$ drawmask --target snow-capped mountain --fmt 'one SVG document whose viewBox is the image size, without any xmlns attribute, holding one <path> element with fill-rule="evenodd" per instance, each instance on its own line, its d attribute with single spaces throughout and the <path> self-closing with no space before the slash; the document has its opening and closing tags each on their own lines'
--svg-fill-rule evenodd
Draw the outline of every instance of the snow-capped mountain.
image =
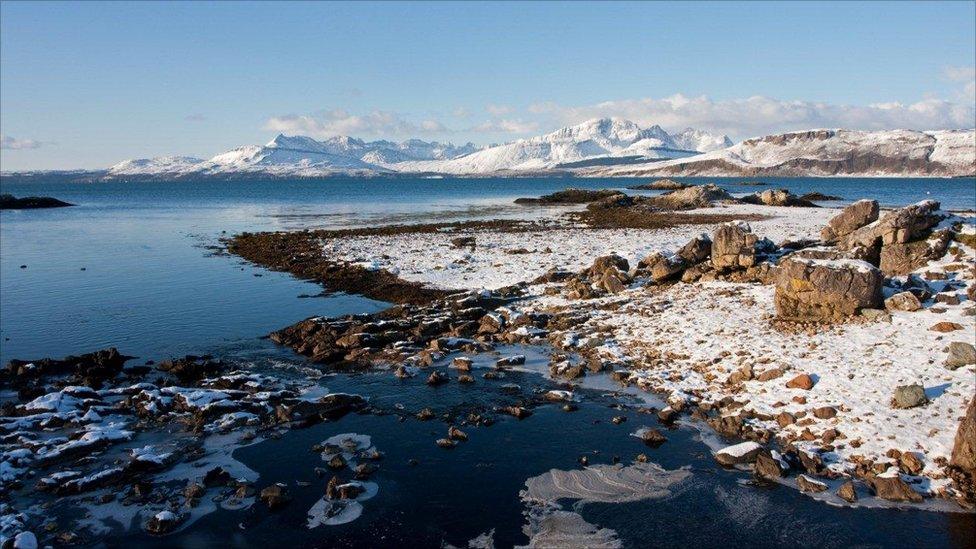
<svg viewBox="0 0 976 549">
<path fill-rule="evenodd" d="M 792 132 L 750 139 L 729 147 L 693 157 L 621 167 L 593 168 L 586 175 L 603 176 L 678 175 L 683 176 L 751 176 L 758 175 L 781 176 L 971 176 L 976 174 L 976 130 L 915 131 L 897 130 L 869 132 L 839 129 L 821 129 L 799 132 Z"/>
<path fill-rule="evenodd" d="M 730 140 L 725 136 L 715 136 L 690 129 L 680 134 L 672 135 L 656 125 L 644 129 L 633 122 L 618 118 L 602 118 L 590 120 L 578 125 L 560 129 L 545 135 L 487 148 L 480 151 L 447 161 L 407 162 L 393 167 L 399 171 L 457 174 L 482 174 L 578 168 L 588 163 L 599 164 L 625 163 L 638 159 L 680 158 L 699 154 L 702 150 L 692 148 L 717 142 L 724 144 Z"/>
<path fill-rule="evenodd" d="M 461 146 L 413 139 L 398 143 L 384 140 L 369 142 L 346 136 L 336 136 L 320 142 L 310 137 L 279 135 L 264 146 L 244 146 L 204 160 L 182 157 L 129 160 L 108 168 L 105 177 L 195 177 L 218 176 L 227 177 L 256 175 L 314 177 L 342 174 L 357 175 L 393 173 L 436 173 L 466 175 L 551 170 L 568 170 L 593 165 L 624 164 L 649 160 L 688 157 L 730 143 L 727 137 L 690 129 L 673 136 L 657 125 L 645 129 L 630 121 L 617 118 L 595 119 L 533 138 L 481 149 L 470 143 Z"/>
</svg>

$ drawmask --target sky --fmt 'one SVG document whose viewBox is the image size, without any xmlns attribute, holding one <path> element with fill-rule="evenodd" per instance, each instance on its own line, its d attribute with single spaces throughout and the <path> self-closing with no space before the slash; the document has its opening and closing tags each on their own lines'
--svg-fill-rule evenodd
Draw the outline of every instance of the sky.
<svg viewBox="0 0 976 549">
<path fill-rule="evenodd" d="M 727 134 L 735 140 L 784 131 L 822 127 L 939 129 L 976 127 L 976 2 L 758 3 L 512 3 L 247 3 L 221 2 L 45 3 L 0 1 L 0 170 L 103 168 L 125 159 L 173 155 L 207 157 L 243 145 L 266 143 L 278 133 L 327 137 L 340 134 L 370 139 L 416 138 L 483 145 L 532 136 L 599 116 L 617 116 L 675 131 L 690 127 Z"/>
</svg>

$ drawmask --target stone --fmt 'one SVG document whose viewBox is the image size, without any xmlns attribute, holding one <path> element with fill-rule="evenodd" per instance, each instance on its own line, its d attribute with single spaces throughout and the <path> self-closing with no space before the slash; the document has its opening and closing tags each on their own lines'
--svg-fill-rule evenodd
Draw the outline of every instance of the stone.
<svg viewBox="0 0 976 549">
<path fill-rule="evenodd" d="M 786 383 L 786 387 L 805 390 L 811 390 L 814 385 L 813 379 L 807 374 L 799 374 Z"/>
<path fill-rule="evenodd" d="M 826 242 L 832 243 L 877 220 L 879 215 L 879 203 L 875 200 L 860 200 L 843 209 L 840 213 L 832 218 L 821 232 L 821 239 Z"/>
<path fill-rule="evenodd" d="M 854 484 L 852 481 L 848 480 L 843 483 L 837 490 L 836 495 L 849 503 L 855 503 L 858 498 Z"/>
<path fill-rule="evenodd" d="M 964 418 L 960 423 L 956 434 L 950 460 L 950 465 L 965 472 L 972 478 L 976 479 L 976 398 L 972 398 L 967 408 Z"/>
<path fill-rule="evenodd" d="M 146 524 L 145 529 L 150 533 L 156 535 L 163 535 L 172 531 L 183 521 L 183 517 L 170 511 L 161 511 L 150 518 Z"/>
<path fill-rule="evenodd" d="M 726 447 L 716 452 L 715 459 L 721 464 L 727 466 L 750 463 L 754 462 L 759 454 L 764 451 L 763 446 L 753 441 L 749 441 Z"/>
<path fill-rule="evenodd" d="M 865 319 L 872 322 L 890 322 L 892 318 L 890 314 L 886 310 L 869 308 L 864 308 L 860 310 L 860 316 Z"/>
<path fill-rule="evenodd" d="M 452 247 L 457 248 L 463 248 L 468 247 L 472 249 L 476 247 L 476 238 L 472 236 L 467 236 L 463 237 L 457 237 L 452 239 L 451 242 Z"/>
<path fill-rule="evenodd" d="M 939 213 L 940 203 L 933 200 L 926 200 L 915 204 L 888 212 L 875 223 L 863 227 L 854 231 L 840 240 L 839 245 L 842 249 L 850 249 L 856 246 L 873 247 L 894 244 L 903 244 L 914 241 L 927 236 L 930 229 L 938 224 L 945 217 Z"/>
<path fill-rule="evenodd" d="M 868 483 L 877 497 L 890 501 L 920 503 L 923 501 L 922 495 L 917 492 L 912 488 L 896 474 L 892 476 L 885 475 L 876 477 L 869 479 Z"/>
<path fill-rule="evenodd" d="M 821 260 L 790 257 L 780 262 L 776 279 L 775 302 L 777 316 L 781 319 L 799 321 L 813 320 L 838 321 L 856 314 L 863 308 L 878 308 L 882 302 L 883 276 L 878 269 L 866 262 L 858 260 Z"/>
<path fill-rule="evenodd" d="M 445 375 L 438 371 L 433 371 L 429 376 L 426 382 L 428 385 L 435 386 L 443 384 L 448 382 L 449 378 Z"/>
<path fill-rule="evenodd" d="M 817 408 L 813 410 L 813 415 L 819 419 L 830 419 L 836 416 L 837 412 L 835 408 L 830 406 L 823 407 Z"/>
<path fill-rule="evenodd" d="M 261 490 L 259 498 L 269 509 L 274 510 L 283 507 L 290 499 L 285 486 L 281 484 L 276 483 Z"/>
<path fill-rule="evenodd" d="M 928 401 L 922 386 L 918 384 L 913 384 L 896 387 L 891 403 L 892 407 L 898 409 L 906 409 L 920 406 L 926 404 Z"/>
<path fill-rule="evenodd" d="M 751 227 L 746 222 L 731 222 L 720 225 L 715 231 L 712 237 L 711 262 L 713 267 L 718 270 L 726 270 L 743 269 L 755 265 L 756 259 L 755 246 L 758 240 L 757 236 L 751 232 Z"/>
<path fill-rule="evenodd" d="M 680 258 L 667 256 L 659 252 L 654 252 L 639 262 L 638 267 L 639 273 L 650 277 L 653 282 L 658 283 L 666 281 L 677 277 L 684 269 L 686 265 Z"/>
<path fill-rule="evenodd" d="M 796 422 L 796 417 L 792 414 L 788 412 L 781 412 L 776 418 L 777 423 L 781 428 L 792 424 Z"/>
<path fill-rule="evenodd" d="M 696 265 L 705 261 L 711 256 L 712 246 L 712 240 L 707 234 L 702 233 L 691 240 L 686 244 L 677 252 L 677 256 L 688 265 Z"/>
<path fill-rule="evenodd" d="M 770 452 L 764 451 L 757 455 L 754 467 L 754 473 L 760 478 L 772 480 L 778 479 L 784 477 L 784 471 L 779 461 L 773 457 Z"/>
<path fill-rule="evenodd" d="M 921 301 L 912 292 L 904 291 L 893 295 L 884 301 L 885 308 L 890 311 L 903 311 L 912 312 L 922 309 Z"/>
<path fill-rule="evenodd" d="M 899 468 L 905 473 L 911 475 L 918 475 L 924 468 L 924 464 L 920 458 L 913 452 L 902 452 L 899 458 Z"/>
<path fill-rule="evenodd" d="M 945 321 L 936 324 L 930 327 L 928 330 L 943 333 L 945 333 L 963 329 L 963 326 L 957 323 Z"/>
<path fill-rule="evenodd" d="M 828 486 L 824 483 L 808 476 L 802 474 L 797 476 L 797 485 L 801 492 L 818 493 L 828 490 Z"/>
<path fill-rule="evenodd" d="M 469 372 L 472 368 L 473 363 L 472 359 L 465 357 L 457 357 L 452 360 L 452 367 L 460 371 Z"/>
<path fill-rule="evenodd" d="M 639 432 L 639 436 L 644 443 L 649 446 L 657 446 L 667 441 L 667 439 L 658 429 L 650 428 L 645 428 Z"/>
<path fill-rule="evenodd" d="M 764 382 L 779 378 L 784 374 L 783 370 L 779 368 L 772 368 L 761 373 L 755 378 L 760 382 Z"/>
<path fill-rule="evenodd" d="M 442 448 L 447 449 L 451 449 L 456 446 L 456 442 L 447 438 L 440 438 L 435 441 L 436 445 Z"/>
<path fill-rule="evenodd" d="M 887 276 L 905 275 L 925 266 L 931 261 L 943 257 L 951 240 L 951 233 L 947 230 L 935 232 L 931 237 L 904 243 L 893 243 L 882 246 L 879 257 L 879 266 L 882 272 Z"/>
<path fill-rule="evenodd" d="M 696 208 L 707 208 L 712 206 L 712 202 L 722 200 L 734 200 L 730 194 L 716 185 L 712 184 L 692 186 L 676 190 L 657 196 L 647 198 L 647 202 L 655 207 L 667 210 L 689 209 Z"/>
<path fill-rule="evenodd" d="M 741 202 L 751 204 L 758 204 L 770 206 L 809 207 L 819 207 L 809 201 L 795 196 L 786 189 L 768 189 L 739 198 Z"/>
<path fill-rule="evenodd" d="M 964 366 L 976 364 L 976 347 L 970 343 L 962 342 L 951 342 L 946 349 L 948 353 L 945 363 L 946 368 L 954 370 Z"/>
<path fill-rule="evenodd" d="M 593 279 L 597 279 L 602 277 L 604 273 L 608 271 L 625 273 L 629 271 L 629 264 L 627 260 L 617 255 L 601 256 L 595 259 L 592 265 L 587 270 L 584 274 Z"/>
</svg>

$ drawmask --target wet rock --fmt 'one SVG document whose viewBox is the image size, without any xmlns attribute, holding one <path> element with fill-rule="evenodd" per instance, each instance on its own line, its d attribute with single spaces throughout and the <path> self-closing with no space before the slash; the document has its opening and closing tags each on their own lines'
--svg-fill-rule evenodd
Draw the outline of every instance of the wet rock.
<svg viewBox="0 0 976 549">
<path fill-rule="evenodd" d="M 877 220 L 879 215 L 879 203 L 875 200 L 860 200 L 843 209 L 839 214 L 832 218 L 821 232 L 821 237 L 824 242 L 832 243 Z"/>
<path fill-rule="evenodd" d="M 884 301 L 886 309 L 893 311 L 904 311 L 911 312 L 916 311 L 922 308 L 921 301 L 912 292 L 904 291 L 893 295 Z"/>
<path fill-rule="evenodd" d="M 417 420 L 426 421 L 434 418 L 435 416 L 433 412 L 429 407 L 425 407 L 419 411 L 416 415 Z"/>
<path fill-rule="evenodd" d="M 504 412 L 517 418 L 518 419 L 523 419 L 530 416 L 532 413 L 529 409 L 519 406 L 510 406 L 503 408 Z"/>
<path fill-rule="evenodd" d="M 750 463 L 754 462 L 759 454 L 764 450 L 763 446 L 753 441 L 749 441 L 726 447 L 716 452 L 715 459 L 721 464 L 727 466 Z"/>
<path fill-rule="evenodd" d="M 519 365 L 524 365 L 526 359 L 525 355 L 512 355 L 514 356 L 505 357 L 498 359 L 495 364 L 496 368 L 502 368 L 514 366 Z"/>
<path fill-rule="evenodd" d="M 891 402 L 891 407 L 899 409 L 905 409 L 925 405 L 928 401 L 922 386 L 918 384 L 910 384 L 896 387 Z"/>
<path fill-rule="evenodd" d="M 448 376 L 438 371 L 433 371 L 428 377 L 426 381 L 427 385 L 435 386 L 443 384 L 448 382 L 449 380 Z"/>
<path fill-rule="evenodd" d="M 157 367 L 161 371 L 169 373 L 177 377 L 181 383 L 191 382 L 218 375 L 224 370 L 225 366 L 221 361 L 215 360 L 209 355 L 202 356 L 186 355 L 185 357 L 161 362 Z"/>
<path fill-rule="evenodd" d="M 464 374 L 460 374 L 457 379 L 458 383 L 465 384 L 469 384 L 474 383 L 474 378 L 470 375 Z"/>
<path fill-rule="evenodd" d="M 469 436 L 455 426 L 450 426 L 448 430 L 448 438 L 452 440 L 461 441 L 467 441 Z"/>
<path fill-rule="evenodd" d="M 18 383 L 23 380 L 55 375 L 73 375 L 78 384 L 98 383 L 121 373 L 125 362 L 133 358 L 120 354 L 115 347 L 77 356 L 71 355 L 60 359 L 46 358 L 35 360 L 26 360 L 12 359 L 7 365 L 6 370 L 2 373 L 12 378 L 11 383 Z"/>
<path fill-rule="evenodd" d="M 190 482 L 184 489 L 183 494 L 185 498 L 188 502 L 199 499 L 205 494 L 205 490 L 204 486 L 198 483 Z"/>
<path fill-rule="evenodd" d="M 472 359 L 465 357 L 457 357 L 452 360 L 452 367 L 460 371 L 467 372 L 471 371 L 473 363 Z"/>
<path fill-rule="evenodd" d="M 231 475 L 221 467 L 217 466 L 207 471 L 203 479 L 203 484 L 208 487 L 223 486 L 230 482 L 231 478 Z"/>
<path fill-rule="evenodd" d="M 776 282 L 775 301 L 777 317 L 789 320 L 815 320 L 838 321 L 854 315 L 863 308 L 876 308 L 881 305 L 883 277 L 879 270 L 866 262 L 857 260 L 821 260 L 790 257 L 780 263 Z"/>
<path fill-rule="evenodd" d="M 801 492 L 817 493 L 826 491 L 829 487 L 824 483 L 806 475 L 802 474 L 797 476 L 797 485 Z"/>
<path fill-rule="evenodd" d="M 347 466 L 347 462 L 341 454 L 336 454 L 330 458 L 327 464 L 330 468 L 336 470 L 343 469 Z"/>
<path fill-rule="evenodd" d="M 0 194 L 0 210 L 9 209 L 37 209 L 52 208 L 69 207 L 74 205 L 57 199 L 52 197 L 33 196 L 18 198 L 10 194 Z"/>
<path fill-rule="evenodd" d="M 946 349 L 948 356 L 945 362 L 946 368 L 953 370 L 969 365 L 976 364 L 976 347 L 970 343 L 962 342 L 951 342 Z"/>
<path fill-rule="evenodd" d="M 814 387 L 814 382 L 810 375 L 806 374 L 799 374 L 786 383 L 786 387 L 790 388 L 806 390 L 810 390 Z"/>
<path fill-rule="evenodd" d="M 154 535 L 164 535 L 169 533 L 182 523 L 185 517 L 169 511 L 162 511 L 151 517 L 145 526 L 146 531 Z"/>
<path fill-rule="evenodd" d="M 274 484 L 261 490 L 259 498 L 270 510 L 275 510 L 281 508 L 290 501 L 290 497 L 284 485 L 280 484 Z"/>
<path fill-rule="evenodd" d="M 854 484 L 852 481 L 848 480 L 839 487 L 836 493 L 838 497 L 850 503 L 855 503 L 858 498 Z"/>
<path fill-rule="evenodd" d="M 886 475 L 881 476 L 877 476 L 868 480 L 868 484 L 877 497 L 890 501 L 903 502 L 921 503 L 923 499 L 922 495 L 917 492 L 913 489 L 896 474 L 890 476 Z"/>
<path fill-rule="evenodd" d="M 657 413 L 658 420 L 664 424 L 672 424 L 676 420 L 679 415 L 677 411 L 670 407 L 665 407 Z"/>
<path fill-rule="evenodd" d="M 436 445 L 442 448 L 449 449 L 454 448 L 456 442 L 450 439 L 446 438 L 440 438 L 435 441 Z"/>
<path fill-rule="evenodd" d="M 755 246 L 759 238 L 751 232 L 751 228 L 746 222 L 733 222 L 720 225 L 715 231 L 712 237 L 711 264 L 716 270 L 729 270 L 752 267 L 756 262 L 756 253 Z"/>
<path fill-rule="evenodd" d="M 775 459 L 769 451 L 761 451 L 756 457 L 754 467 L 754 471 L 757 476 L 764 479 L 773 480 L 784 477 L 784 471 L 779 460 Z"/>
<path fill-rule="evenodd" d="M 361 396 L 342 393 L 334 393 L 313 401 L 307 400 L 301 400 L 291 403 L 283 403 L 276 408 L 277 419 L 282 422 L 292 422 L 302 424 L 311 424 L 326 419 L 334 419 L 366 405 L 366 401 Z"/>
<path fill-rule="evenodd" d="M 614 416 L 611 420 L 612 424 L 618 425 L 623 423 L 627 420 L 626 416 Z"/>
<path fill-rule="evenodd" d="M 654 447 L 658 446 L 667 441 L 666 436 L 657 429 L 651 428 L 646 428 L 639 431 L 639 437 L 646 445 Z"/>
</svg>

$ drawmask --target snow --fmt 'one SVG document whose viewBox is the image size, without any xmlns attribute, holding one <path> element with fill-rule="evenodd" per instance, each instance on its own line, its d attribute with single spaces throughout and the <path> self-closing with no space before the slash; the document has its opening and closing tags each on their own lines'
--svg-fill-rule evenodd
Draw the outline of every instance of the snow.
<svg viewBox="0 0 976 549">
<path fill-rule="evenodd" d="M 746 455 L 749 453 L 762 448 L 761 445 L 753 441 L 745 442 L 725 447 L 715 453 L 738 458 Z"/>
</svg>

